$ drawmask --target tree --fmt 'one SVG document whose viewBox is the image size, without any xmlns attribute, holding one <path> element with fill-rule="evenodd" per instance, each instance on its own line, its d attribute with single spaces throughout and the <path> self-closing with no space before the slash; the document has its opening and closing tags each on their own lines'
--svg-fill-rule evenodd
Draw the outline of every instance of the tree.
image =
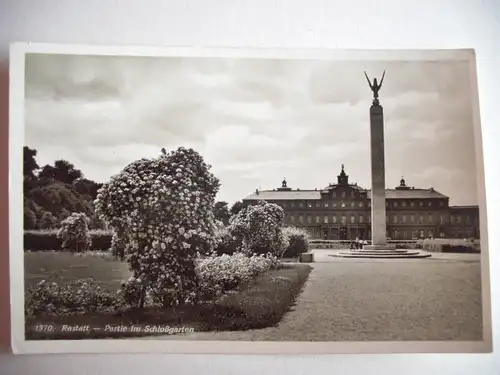
<svg viewBox="0 0 500 375">
<path fill-rule="evenodd" d="M 74 180 L 75 180 L 84 176 L 81 171 L 75 168 L 73 164 L 68 161 L 64 160 L 55 160 L 54 166 L 48 165 L 44 166 L 39 174 L 39 178 L 44 178 L 57 180 L 68 184 L 72 184 Z"/>
<path fill-rule="evenodd" d="M 198 283 L 195 267 L 195 261 L 198 252 L 203 253 L 215 246 L 213 208 L 220 181 L 210 172 L 211 168 L 195 150 L 181 147 L 176 150 L 151 159 L 140 159 L 128 165 L 99 190 L 95 203 L 96 211 L 114 230 L 118 237 L 114 241 L 124 247 L 123 254 L 133 273 L 133 277 L 129 282 L 131 289 L 140 284 L 141 293 L 136 306 L 143 307 L 146 295 L 151 295 L 154 300 L 165 306 L 197 302 Z"/>
<path fill-rule="evenodd" d="M 229 223 L 229 219 L 231 215 L 229 211 L 228 204 L 227 202 L 223 201 L 219 201 L 215 203 L 214 208 L 214 215 L 216 219 L 221 221 L 225 226 Z"/>
<path fill-rule="evenodd" d="M 237 215 L 244 207 L 243 203 L 240 201 L 236 201 L 231 207 L 230 211 L 231 215 Z"/>
<path fill-rule="evenodd" d="M 23 151 L 23 172 L 25 179 L 32 180 L 36 179 L 36 173 L 40 168 L 36 161 L 37 150 L 24 146 Z"/>
<path fill-rule="evenodd" d="M 231 220 L 230 230 L 233 235 L 242 240 L 242 251 L 249 255 L 254 254 L 271 254 L 280 258 L 288 245 L 287 239 L 282 232 L 282 228 L 284 220 L 284 210 L 278 205 L 260 200 L 256 205 L 252 205 L 241 211 L 234 217 Z"/>
</svg>

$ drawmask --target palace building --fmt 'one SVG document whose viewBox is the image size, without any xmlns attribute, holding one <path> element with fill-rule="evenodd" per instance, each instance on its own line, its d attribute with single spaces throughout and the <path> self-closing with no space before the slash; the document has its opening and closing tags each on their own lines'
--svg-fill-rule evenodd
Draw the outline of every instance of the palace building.
<svg viewBox="0 0 500 375">
<path fill-rule="evenodd" d="M 337 183 L 329 185 L 323 189 L 306 190 L 289 188 L 285 179 L 279 188 L 271 190 L 257 190 L 251 195 L 242 200 L 245 205 L 254 204 L 260 200 L 277 204 L 285 210 L 285 224 L 306 229 L 315 239 L 342 240 L 350 240 L 359 237 L 367 240 L 371 239 L 371 191 L 350 182 L 342 164 L 341 172 L 337 177 Z M 399 186 L 386 191 L 387 238 L 395 240 L 407 240 L 429 238 L 479 238 L 479 206 L 449 206 L 449 197 L 432 188 L 426 189 L 407 186 L 403 177 Z"/>
</svg>

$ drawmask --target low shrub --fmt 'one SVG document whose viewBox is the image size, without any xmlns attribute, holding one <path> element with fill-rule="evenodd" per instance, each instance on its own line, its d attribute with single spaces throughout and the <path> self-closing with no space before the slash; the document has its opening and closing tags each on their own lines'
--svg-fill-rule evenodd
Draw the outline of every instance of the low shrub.
<svg viewBox="0 0 500 375">
<path fill-rule="evenodd" d="M 426 239 L 422 241 L 422 248 L 427 251 L 432 252 L 462 253 L 464 252 L 469 253 L 475 253 L 480 252 L 479 244 L 468 240 L 460 239 L 441 239 Z"/>
<path fill-rule="evenodd" d="M 270 256 L 258 255 L 248 256 L 242 253 L 236 253 L 232 255 L 223 254 L 219 256 L 213 255 L 198 261 L 196 265 L 196 272 L 198 277 L 199 293 L 199 298 L 203 300 L 209 300 L 215 298 L 228 291 L 235 288 L 245 282 L 247 282 L 257 275 L 272 268 L 274 268 L 278 265 L 278 261 L 276 257 Z"/>
<path fill-rule="evenodd" d="M 31 251 L 51 251 L 49 250 L 63 251 L 62 246 L 62 239 L 57 237 L 57 230 L 32 230 L 24 232 L 24 249 Z M 88 231 L 92 242 L 91 243 L 90 250 L 102 250 L 106 251 L 111 248 L 112 231 L 96 230 L 94 231 Z"/>
<path fill-rule="evenodd" d="M 74 252 L 79 252 L 88 250 L 91 245 L 91 240 L 88 227 L 90 220 L 85 214 L 80 212 L 78 213 L 75 212 L 61 222 L 61 226 L 57 234 L 58 238 L 62 239 L 62 249 Z"/>
<path fill-rule="evenodd" d="M 107 312 L 113 310 L 123 304 L 121 300 L 116 293 L 112 293 L 102 290 L 99 284 L 92 279 L 80 279 L 69 284 L 61 285 L 55 282 L 48 282 L 43 280 L 34 287 L 28 289 L 25 295 L 25 312 L 26 316 L 36 316 L 42 314 L 53 315 L 76 314 L 82 314 L 90 312 Z"/>
<path fill-rule="evenodd" d="M 283 234 L 288 240 L 288 246 L 285 251 L 283 255 L 284 258 L 294 258 L 298 257 L 302 253 L 306 253 L 309 249 L 309 241 L 310 237 L 308 233 L 304 230 L 299 228 L 293 227 L 286 227 L 282 229 Z"/>
<path fill-rule="evenodd" d="M 307 279 L 312 268 L 308 265 L 292 265 L 288 265 L 262 274 L 256 277 L 254 281 L 238 289 L 237 293 L 232 293 L 224 295 L 216 304 L 219 310 L 222 312 L 218 318 L 220 325 L 224 325 L 227 330 L 243 330 L 264 328 L 276 325 L 290 308 L 301 291 Z"/>
</svg>

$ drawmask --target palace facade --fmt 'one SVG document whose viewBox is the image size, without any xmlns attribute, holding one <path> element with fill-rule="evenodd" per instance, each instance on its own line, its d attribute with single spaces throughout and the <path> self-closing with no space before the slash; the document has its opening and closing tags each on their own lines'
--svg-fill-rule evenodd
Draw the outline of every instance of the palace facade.
<svg viewBox="0 0 500 375">
<path fill-rule="evenodd" d="M 342 164 L 341 172 L 337 177 L 337 183 L 328 185 L 325 189 L 304 190 L 288 187 L 285 179 L 280 187 L 272 190 L 256 190 L 255 193 L 243 199 L 245 205 L 254 204 L 259 200 L 277 204 L 285 210 L 285 224 L 306 229 L 315 239 L 348 240 L 358 238 L 371 240 L 371 191 L 350 182 Z M 479 238 L 479 206 L 449 206 L 449 198 L 432 188 L 426 189 L 407 186 L 403 177 L 399 186 L 386 191 L 387 238 L 395 240 L 407 240 L 427 238 Z"/>
</svg>

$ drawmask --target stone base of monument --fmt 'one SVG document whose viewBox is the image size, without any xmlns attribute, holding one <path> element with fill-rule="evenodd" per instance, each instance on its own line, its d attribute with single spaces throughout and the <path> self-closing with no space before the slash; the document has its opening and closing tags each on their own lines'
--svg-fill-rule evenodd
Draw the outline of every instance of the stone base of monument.
<svg viewBox="0 0 500 375">
<path fill-rule="evenodd" d="M 378 245 L 366 245 L 361 249 L 357 249 L 342 251 L 336 253 L 331 255 L 332 256 L 347 258 L 380 258 L 384 259 L 401 258 L 423 258 L 430 257 L 431 253 L 426 252 L 418 250 L 410 249 L 397 249 L 394 245 L 384 244 L 380 244 Z"/>
<path fill-rule="evenodd" d="M 302 263 L 310 263 L 314 262 L 314 254 L 312 253 L 301 253 L 299 257 L 299 261 Z"/>
</svg>

